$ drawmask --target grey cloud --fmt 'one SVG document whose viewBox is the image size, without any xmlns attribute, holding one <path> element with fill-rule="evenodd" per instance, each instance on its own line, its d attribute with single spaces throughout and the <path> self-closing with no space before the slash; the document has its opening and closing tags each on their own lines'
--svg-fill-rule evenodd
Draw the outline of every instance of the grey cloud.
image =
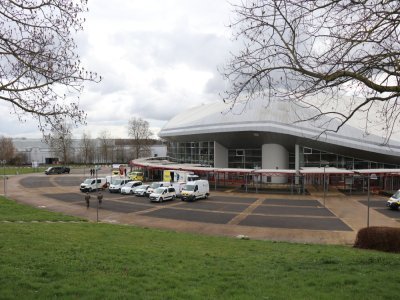
<svg viewBox="0 0 400 300">
<path fill-rule="evenodd" d="M 158 78 L 152 82 L 151 85 L 153 88 L 160 92 L 164 92 L 165 91 L 167 87 L 167 83 L 165 79 L 163 78 Z"/>
<path fill-rule="evenodd" d="M 96 72 L 103 78 L 99 83 L 91 82 L 86 84 L 87 88 L 91 91 L 97 92 L 103 95 L 111 94 L 116 92 L 125 90 L 130 85 L 124 75 L 117 72 L 110 68 L 106 64 L 99 62 L 92 61 L 91 65 L 96 66 Z"/>
<path fill-rule="evenodd" d="M 127 101 L 126 111 L 129 117 L 138 116 L 142 118 L 162 121 L 166 121 L 170 119 L 178 113 L 185 109 L 190 103 L 193 103 L 189 96 L 182 94 L 161 93 L 155 90 L 149 91 L 136 90 L 132 95 L 131 100 Z"/>
<path fill-rule="evenodd" d="M 226 89 L 226 82 L 223 78 L 221 74 L 217 72 L 214 72 L 214 76 L 207 82 L 204 92 L 207 93 L 211 94 L 215 94 L 217 95 L 223 93 Z"/>
<path fill-rule="evenodd" d="M 215 70 L 219 64 L 224 61 L 227 52 L 226 50 L 229 45 L 229 41 L 222 37 L 212 34 L 193 33 L 182 30 L 177 30 L 171 33 L 147 32 L 134 32 L 114 35 L 113 42 L 117 42 L 124 46 L 128 51 L 129 57 L 126 58 L 139 67 L 151 67 L 155 65 L 167 66 L 182 63 L 188 64 L 197 69 L 204 70 Z"/>
</svg>

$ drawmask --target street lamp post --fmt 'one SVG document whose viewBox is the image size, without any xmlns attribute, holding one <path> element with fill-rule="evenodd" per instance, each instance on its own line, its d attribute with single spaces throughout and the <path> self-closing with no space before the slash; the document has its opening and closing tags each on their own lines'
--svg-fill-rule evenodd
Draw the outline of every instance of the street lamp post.
<svg viewBox="0 0 400 300">
<path fill-rule="evenodd" d="M 367 227 L 369 227 L 370 221 L 370 180 L 375 180 L 377 179 L 377 175 L 375 174 L 368 174 L 367 186 L 368 190 L 367 205 Z"/>
<path fill-rule="evenodd" d="M 323 192 L 324 190 L 323 203 L 324 207 L 325 207 L 326 191 L 326 167 L 324 164 L 324 181 L 323 179 L 324 184 L 324 188 Z"/>
<path fill-rule="evenodd" d="M 329 167 L 329 162 L 327 161 L 321 161 L 321 164 L 323 164 L 324 171 L 323 176 L 323 205 L 325 208 L 326 192 L 326 167 Z"/>
<path fill-rule="evenodd" d="M 6 191 L 6 183 L 5 168 L 6 160 L 2 160 L 1 163 L 3 166 L 3 178 L 4 190 L 4 194 L 5 198 L 7 196 Z"/>
</svg>

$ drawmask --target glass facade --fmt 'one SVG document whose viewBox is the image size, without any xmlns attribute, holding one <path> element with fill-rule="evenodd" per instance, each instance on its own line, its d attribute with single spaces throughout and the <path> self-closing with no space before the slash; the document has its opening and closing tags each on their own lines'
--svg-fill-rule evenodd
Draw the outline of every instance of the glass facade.
<svg viewBox="0 0 400 300">
<path fill-rule="evenodd" d="M 262 164 L 262 150 L 263 149 L 260 148 L 256 149 L 229 149 L 228 152 L 228 167 L 231 168 L 237 168 L 254 169 L 261 168 Z"/>
<path fill-rule="evenodd" d="M 393 164 L 384 163 L 362 159 L 359 159 L 355 157 L 349 157 L 312 148 L 306 147 L 301 147 L 300 160 L 300 167 L 323 167 L 325 163 L 325 165 L 342 169 L 346 169 L 350 170 L 357 169 L 368 169 L 391 168 L 399 168 L 399 165 Z M 295 153 L 289 153 L 289 169 L 295 169 Z"/>
<path fill-rule="evenodd" d="M 312 148 L 306 147 L 300 147 L 300 167 L 321 167 L 328 162 L 329 167 L 334 167 L 342 169 L 358 169 L 393 168 L 400 168 L 400 166 L 395 164 L 390 164 L 367 160 L 359 159 L 355 157 L 349 157 Z M 180 163 L 187 163 L 198 164 L 208 166 L 214 166 L 214 141 L 201 141 L 199 142 L 169 142 L 167 146 L 167 156 L 173 161 Z M 254 148 L 248 149 L 244 148 L 234 149 L 228 149 L 228 168 L 237 168 L 254 169 L 261 168 L 262 164 L 262 149 L 260 145 L 260 148 Z M 289 169 L 295 169 L 295 152 L 289 152 Z"/>
<path fill-rule="evenodd" d="M 202 165 L 213 166 L 214 162 L 214 142 L 204 141 L 199 142 L 168 142 L 167 149 L 167 156 L 173 161 L 180 163 L 187 163 L 198 164 Z"/>
</svg>

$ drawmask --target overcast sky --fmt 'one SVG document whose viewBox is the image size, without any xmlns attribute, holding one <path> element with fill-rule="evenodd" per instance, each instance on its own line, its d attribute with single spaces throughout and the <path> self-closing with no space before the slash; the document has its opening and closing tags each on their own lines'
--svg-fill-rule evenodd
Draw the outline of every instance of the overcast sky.
<svg viewBox="0 0 400 300">
<path fill-rule="evenodd" d="M 88 0 L 89 11 L 85 16 L 84 31 L 76 38 L 80 55 L 85 67 L 102 75 L 103 79 L 102 83 L 86 85 L 80 100 L 81 107 L 88 113 L 88 125 L 74 130 L 74 137 L 79 138 L 83 131 L 89 132 L 94 139 L 101 131 L 108 130 L 112 138 L 126 138 L 128 120 L 132 117 L 139 117 L 148 121 L 152 130 L 156 133 L 175 115 L 193 106 L 214 101 L 222 101 L 219 94 L 224 90 L 224 81 L 216 68 L 222 67 L 229 58 L 229 52 L 232 48 L 231 33 L 228 27 L 232 14 L 232 7 L 226 0 L 160 0 L 156 1 L 128 0 Z M 15 137 L 41 138 L 41 134 L 37 129 L 37 122 L 28 120 L 26 124 L 20 123 L 15 116 L 10 115 L 10 107 L 0 105 L 0 135 Z"/>
</svg>

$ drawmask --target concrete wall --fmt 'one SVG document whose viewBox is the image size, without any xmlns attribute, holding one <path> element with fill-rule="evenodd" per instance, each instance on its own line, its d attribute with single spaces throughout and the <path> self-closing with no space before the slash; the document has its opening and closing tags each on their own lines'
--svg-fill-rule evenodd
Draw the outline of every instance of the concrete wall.
<svg viewBox="0 0 400 300">
<path fill-rule="evenodd" d="M 221 168 L 228 168 L 228 149 L 219 144 L 218 142 L 214 141 L 214 167 Z"/>
<path fill-rule="evenodd" d="M 289 154 L 287 150 L 282 146 L 278 144 L 264 144 L 262 147 L 262 169 L 289 169 Z M 272 176 L 271 183 L 287 183 L 287 176 Z"/>
</svg>

